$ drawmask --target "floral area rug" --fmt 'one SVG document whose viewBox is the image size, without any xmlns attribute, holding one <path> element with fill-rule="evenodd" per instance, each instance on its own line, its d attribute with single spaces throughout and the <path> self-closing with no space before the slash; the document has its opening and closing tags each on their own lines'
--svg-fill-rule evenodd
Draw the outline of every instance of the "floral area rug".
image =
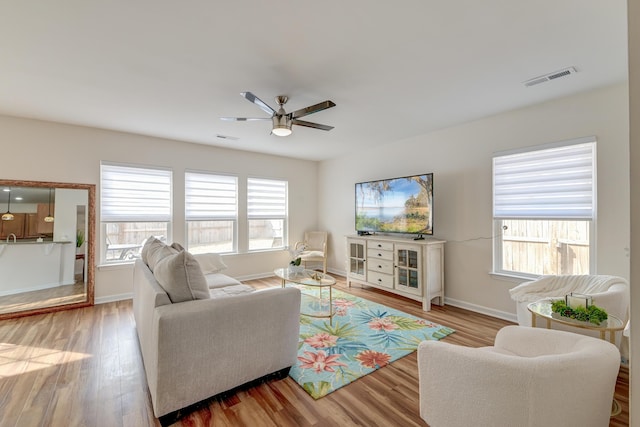
<svg viewBox="0 0 640 427">
<path fill-rule="evenodd" d="M 454 332 L 452 329 L 370 301 L 333 289 L 333 307 L 335 311 L 331 324 L 328 320 L 300 315 L 300 338 L 297 364 L 292 367 L 289 375 L 314 399 L 318 399 L 416 350 L 419 343 L 424 340 L 438 340 Z M 309 302 L 307 290 L 303 289 L 302 311 L 312 309 L 313 302 Z M 316 302 L 320 309 L 323 304 L 328 306 L 328 300 Z M 324 290 L 324 296 L 328 297 L 328 291 Z"/>
</svg>

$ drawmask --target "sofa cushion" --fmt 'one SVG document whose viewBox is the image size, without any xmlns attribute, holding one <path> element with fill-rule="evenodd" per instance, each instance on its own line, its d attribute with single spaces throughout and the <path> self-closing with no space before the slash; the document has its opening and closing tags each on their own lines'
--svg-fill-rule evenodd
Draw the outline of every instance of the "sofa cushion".
<svg viewBox="0 0 640 427">
<path fill-rule="evenodd" d="M 172 248 L 178 251 L 178 252 L 186 249 L 180 244 L 176 242 L 174 242 L 169 246 Z"/>
<path fill-rule="evenodd" d="M 174 254 L 167 255 L 157 263 L 153 272 L 157 281 L 169 296 L 170 300 L 175 303 L 198 299 L 210 299 L 209 291 L 206 280 L 198 263 L 191 254 L 183 250 Z"/>
<path fill-rule="evenodd" d="M 220 298 L 240 295 L 253 292 L 256 290 L 252 287 L 244 284 L 238 284 L 240 285 L 235 285 L 218 288 L 209 290 L 211 298 Z"/>
<path fill-rule="evenodd" d="M 160 240 L 159 240 L 153 236 L 151 236 L 145 240 L 141 249 L 141 258 L 146 265 L 148 266 L 148 258 L 149 248 L 156 242 L 160 242 Z"/>
<path fill-rule="evenodd" d="M 227 266 L 222 260 L 221 256 L 216 253 L 205 253 L 203 254 L 194 254 L 195 259 L 198 261 L 204 274 L 217 273 L 227 268 Z"/>
<path fill-rule="evenodd" d="M 216 273 L 212 274 L 205 274 L 206 281 L 209 289 L 220 288 L 230 286 L 240 285 L 242 283 L 237 280 L 221 273 Z"/>
<path fill-rule="evenodd" d="M 179 251 L 170 246 L 169 246 L 157 239 L 156 239 L 150 243 L 148 247 L 146 256 L 149 269 L 153 272 L 158 263 L 164 258 L 170 255 L 177 254 Z"/>
</svg>

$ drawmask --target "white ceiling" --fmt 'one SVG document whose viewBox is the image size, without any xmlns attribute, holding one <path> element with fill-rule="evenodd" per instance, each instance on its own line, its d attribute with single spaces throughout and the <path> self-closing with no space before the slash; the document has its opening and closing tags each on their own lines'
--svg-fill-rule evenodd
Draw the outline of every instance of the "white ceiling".
<svg viewBox="0 0 640 427">
<path fill-rule="evenodd" d="M 327 159 L 509 110 L 627 80 L 627 46 L 626 1 L 622 0 L 404 0 L 400 1 L 342 0 L 308 1 L 279 0 L 195 1 L 106 0 L 28 1 L 0 0 L 0 114 L 90 126 L 238 149 L 316 160 Z M 270 122 L 222 122 L 221 116 L 266 117 L 266 113 L 240 96 L 241 91 L 250 91 L 275 108 L 274 96 L 289 95 L 288 112 L 329 99 L 337 103 L 337 107 L 307 116 L 304 120 L 335 126 L 330 132 L 294 126 L 293 135 L 284 138 L 270 135 Z M 527 89 L 522 81 L 573 65 L 579 73 Z M 237 141 L 218 139 L 217 134 L 238 137 Z"/>
</svg>

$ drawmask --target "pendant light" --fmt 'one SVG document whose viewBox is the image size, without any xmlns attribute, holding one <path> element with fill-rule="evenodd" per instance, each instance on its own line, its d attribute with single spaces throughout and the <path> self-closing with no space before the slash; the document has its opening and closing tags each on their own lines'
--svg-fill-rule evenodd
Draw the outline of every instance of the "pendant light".
<svg viewBox="0 0 640 427">
<path fill-rule="evenodd" d="M 8 191 L 8 203 L 7 212 L 2 215 L 2 219 L 3 221 L 7 221 L 14 220 L 14 216 L 10 211 L 11 189 L 7 190 L 5 188 L 5 191 Z"/>
<path fill-rule="evenodd" d="M 49 192 L 49 205 L 48 214 L 44 219 L 45 222 L 49 223 L 54 222 L 54 218 L 51 214 L 51 194 L 52 190 L 50 187 Z"/>
</svg>

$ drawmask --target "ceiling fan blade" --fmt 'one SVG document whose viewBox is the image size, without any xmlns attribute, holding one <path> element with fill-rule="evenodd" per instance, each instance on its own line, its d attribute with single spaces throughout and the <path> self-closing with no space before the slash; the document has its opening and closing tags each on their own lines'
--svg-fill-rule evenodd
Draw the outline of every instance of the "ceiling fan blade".
<svg viewBox="0 0 640 427">
<path fill-rule="evenodd" d="M 254 118 L 234 117 L 221 117 L 220 119 L 224 121 L 270 121 L 273 119 L 269 118 Z"/>
<path fill-rule="evenodd" d="M 272 116 L 277 112 L 263 101 L 250 92 L 241 92 L 241 96 L 242 96 L 251 102 L 255 104 L 263 110 Z"/>
<path fill-rule="evenodd" d="M 331 126 L 305 121 L 294 119 L 293 118 L 292 123 L 292 124 L 323 130 L 328 131 L 334 128 L 335 127 Z"/>
<path fill-rule="evenodd" d="M 298 110 L 297 110 L 290 114 L 293 119 L 296 119 L 314 113 L 336 106 L 336 104 L 329 100 Z"/>
</svg>

